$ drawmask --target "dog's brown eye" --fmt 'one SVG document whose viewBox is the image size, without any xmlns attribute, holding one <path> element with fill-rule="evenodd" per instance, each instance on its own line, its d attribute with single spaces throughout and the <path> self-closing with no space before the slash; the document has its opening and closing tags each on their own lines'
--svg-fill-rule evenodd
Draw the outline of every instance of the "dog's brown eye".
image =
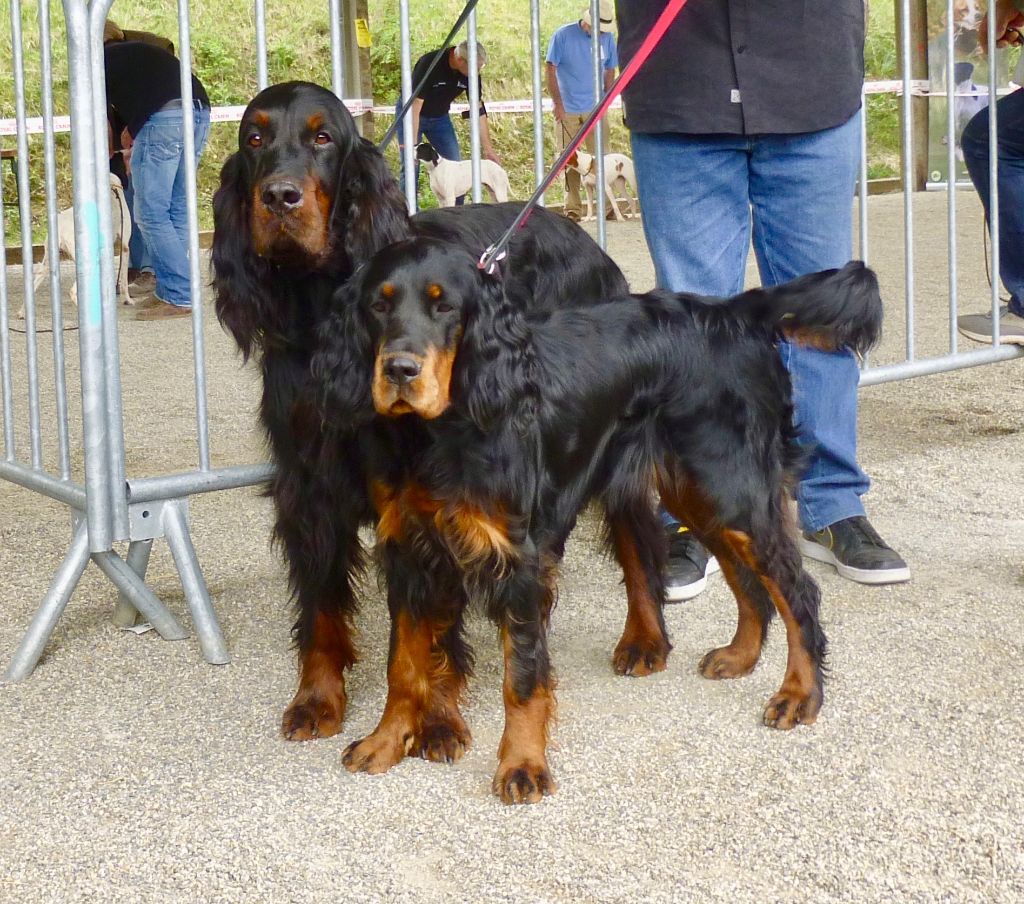
<svg viewBox="0 0 1024 904">
<path fill-rule="evenodd" d="M 386 301 L 382 300 L 377 300 L 370 305 L 371 309 L 376 312 L 384 314 L 388 312 L 390 308 L 390 304 Z"/>
<path fill-rule="evenodd" d="M 262 136 L 258 133 L 253 133 L 248 136 L 247 142 L 250 147 L 257 148 L 261 147 L 263 142 Z"/>
<path fill-rule="evenodd" d="M 332 143 L 332 138 L 327 132 L 322 131 L 317 133 L 314 140 L 317 145 L 323 146 Z"/>
<path fill-rule="evenodd" d="M 439 302 L 435 307 L 435 311 L 438 313 L 447 313 L 453 310 L 453 306 L 445 302 Z"/>
</svg>

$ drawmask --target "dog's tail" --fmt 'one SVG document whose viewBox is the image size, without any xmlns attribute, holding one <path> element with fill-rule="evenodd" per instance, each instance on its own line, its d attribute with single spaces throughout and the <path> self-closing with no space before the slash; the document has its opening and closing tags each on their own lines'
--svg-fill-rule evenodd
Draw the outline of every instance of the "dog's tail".
<svg viewBox="0 0 1024 904">
<path fill-rule="evenodd" d="M 842 268 L 811 274 L 775 287 L 750 290 L 736 297 L 730 307 L 750 320 L 760 323 L 779 332 L 791 341 L 829 351 L 847 347 L 860 354 L 867 352 L 880 338 L 883 313 L 883 308 L 877 279 L 873 271 L 860 261 L 852 261 Z"/>
</svg>

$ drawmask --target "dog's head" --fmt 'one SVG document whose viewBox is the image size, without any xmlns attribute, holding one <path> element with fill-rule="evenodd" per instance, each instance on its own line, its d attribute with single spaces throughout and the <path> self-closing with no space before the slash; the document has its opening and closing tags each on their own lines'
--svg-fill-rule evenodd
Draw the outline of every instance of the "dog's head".
<svg viewBox="0 0 1024 904">
<path fill-rule="evenodd" d="M 593 169 L 595 160 L 594 156 L 578 149 L 570 160 L 575 159 L 574 167 L 583 175 L 589 174 Z"/>
<path fill-rule="evenodd" d="M 336 314 L 321 335 L 321 344 L 313 363 L 314 377 L 325 387 L 326 417 L 348 424 L 375 413 L 388 418 L 415 415 L 431 421 L 456 406 L 483 430 L 494 429 L 503 419 L 517 423 L 536 397 L 528 329 L 523 317 L 507 299 L 500 279 L 480 271 L 475 258 L 462 248 L 438 240 L 419 238 L 400 242 L 381 251 L 336 298 Z"/>
<path fill-rule="evenodd" d="M 379 150 L 359 135 L 349 111 L 331 91 L 308 82 L 286 82 L 263 89 L 246 108 L 238 131 L 238 149 L 224 164 L 214 202 L 213 260 L 218 314 L 247 355 L 283 318 L 281 279 L 292 285 L 297 277 L 313 273 L 346 274 L 385 245 L 409 233 L 406 203 Z"/>
<path fill-rule="evenodd" d="M 428 163 L 436 165 L 440 162 L 441 158 L 439 153 L 433 145 L 428 141 L 422 141 L 416 147 L 416 159 Z"/>
</svg>

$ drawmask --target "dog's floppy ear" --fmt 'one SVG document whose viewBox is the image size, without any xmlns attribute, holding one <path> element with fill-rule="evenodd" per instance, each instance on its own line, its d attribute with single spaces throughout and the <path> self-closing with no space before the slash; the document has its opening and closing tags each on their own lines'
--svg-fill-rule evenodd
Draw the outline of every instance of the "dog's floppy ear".
<svg viewBox="0 0 1024 904">
<path fill-rule="evenodd" d="M 525 434 L 536 412 L 537 401 L 536 366 L 529 327 L 521 311 L 507 298 L 501 277 L 478 271 L 479 289 L 467 307 L 463 331 L 453 373 L 453 383 L 457 400 L 481 430 L 491 431 L 507 421 L 517 433 Z"/>
<path fill-rule="evenodd" d="M 384 158 L 374 145 L 360 137 L 341 165 L 338 195 L 335 207 L 335 228 L 339 230 L 352 267 L 356 268 L 370 259 L 380 248 L 411 235 L 406 201 Z"/>
<path fill-rule="evenodd" d="M 374 414 L 371 391 L 371 383 L 374 365 L 374 349 L 366 320 L 360 302 L 362 280 L 356 275 L 348 283 L 337 290 L 332 298 L 332 311 L 318 330 L 316 350 L 311 361 L 311 373 L 319 393 L 319 403 L 323 420 L 330 424 L 344 428 L 353 428 L 370 420 Z"/>
<path fill-rule="evenodd" d="M 270 265 L 252 251 L 250 219 L 252 202 L 244 160 L 237 151 L 227 159 L 221 170 L 220 184 L 213 197 L 214 231 L 212 250 L 213 285 L 216 292 L 216 312 L 219 320 L 234 338 L 244 357 L 248 359 L 261 341 L 262 327 L 273 316 L 274 304 L 268 290 L 273 283 Z"/>
</svg>

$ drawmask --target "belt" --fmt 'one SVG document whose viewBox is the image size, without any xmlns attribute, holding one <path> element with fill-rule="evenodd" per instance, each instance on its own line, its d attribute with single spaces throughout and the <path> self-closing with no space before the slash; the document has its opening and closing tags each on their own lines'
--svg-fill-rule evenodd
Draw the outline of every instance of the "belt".
<svg viewBox="0 0 1024 904">
<path fill-rule="evenodd" d="M 182 109 L 182 99 L 180 97 L 170 100 L 155 112 L 161 112 L 173 110 L 178 110 Z M 199 110 L 210 109 L 200 100 L 193 97 L 193 107 Z"/>
</svg>

